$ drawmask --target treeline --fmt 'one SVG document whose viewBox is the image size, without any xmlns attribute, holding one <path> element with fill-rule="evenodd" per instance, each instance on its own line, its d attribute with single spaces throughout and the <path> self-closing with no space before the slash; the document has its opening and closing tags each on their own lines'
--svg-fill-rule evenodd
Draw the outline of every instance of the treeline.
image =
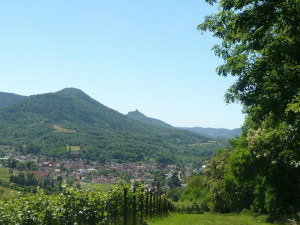
<svg viewBox="0 0 300 225">
<path fill-rule="evenodd" d="M 25 190 L 23 191 L 29 192 L 36 193 L 38 189 L 39 188 L 44 189 L 46 194 L 58 193 L 58 192 L 62 191 L 62 182 L 63 180 L 61 176 L 59 176 L 55 179 L 49 176 L 47 176 L 44 178 L 37 178 L 34 174 L 29 172 L 26 174 L 22 173 L 24 172 L 20 172 L 16 175 L 11 175 L 9 181 L 14 184 L 16 184 L 20 187 L 13 186 L 15 185 L 10 185 L 12 189 Z"/>
<path fill-rule="evenodd" d="M 219 13 L 206 17 L 204 22 L 197 28 L 202 31 L 211 31 L 217 37 L 222 38 L 222 43 L 214 48 L 216 55 L 224 59 L 225 63 L 217 68 L 218 75 L 225 76 L 231 75 L 237 77 L 236 81 L 228 90 L 225 96 L 227 102 L 242 102 L 247 117 L 242 128 L 243 132 L 241 137 L 231 142 L 231 147 L 220 151 L 208 166 L 203 179 L 204 186 L 208 187 L 215 210 L 221 212 L 241 211 L 245 209 L 260 213 L 269 214 L 272 219 L 291 217 L 299 220 L 300 202 L 300 94 L 300 35 L 300 4 L 298 0 L 260 1 L 239 1 L 230 0 L 219 2 Z M 219 1 L 206 1 L 212 5 Z"/>
</svg>

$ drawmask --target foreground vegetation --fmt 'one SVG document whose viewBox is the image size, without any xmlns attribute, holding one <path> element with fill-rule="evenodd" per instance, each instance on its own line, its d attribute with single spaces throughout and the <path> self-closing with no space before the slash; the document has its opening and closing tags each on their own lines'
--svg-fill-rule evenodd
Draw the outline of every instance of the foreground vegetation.
<svg viewBox="0 0 300 225">
<path fill-rule="evenodd" d="M 93 225 L 102 224 L 108 221 L 115 224 L 126 224 L 127 220 L 129 225 L 136 221 L 140 224 L 149 217 L 153 218 L 166 216 L 171 209 L 172 211 L 172 205 L 166 197 L 166 196 L 156 191 L 147 192 L 142 184 L 135 183 L 133 188 L 131 183 L 125 183 L 121 182 L 114 186 L 113 190 L 106 192 L 95 187 L 91 190 L 87 189 L 78 190 L 67 188 L 59 194 L 46 195 L 42 189 L 36 194 L 28 194 L 25 196 L 17 195 L 16 193 L 3 197 L 0 201 L 0 225 L 23 225 L 27 224 L 34 225 L 72 225 L 76 224 L 87 225 Z"/>
<path fill-rule="evenodd" d="M 205 0 L 210 4 L 219 3 L 218 13 L 206 17 L 204 22 L 198 26 L 199 30 L 213 32 L 213 35 L 221 39 L 221 44 L 213 47 L 216 55 L 224 59 L 224 64 L 217 68 L 217 73 L 221 76 L 227 76 L 231 75 L 237 78 L 235 83 L 228 90 L 225 96 L 228 103 L 236 101 L 242 103 L 246 117 L 241 137 L 231 142 L 231 147 L 220 151 L 207 168 L 203 182 L 210 192 L 210 198 L 214 204 L 214 210 L 220 212 L 239 212 L 246 208 L 258 213 L 269 214 L 272 220 L 288 217 L 300 220 L 300 131 L 300 55 L 300 2 L 296 0 L 261 1 L 251 0 Z"/>
<path fill-rule="evenodd" d="M 153 221 L 148 223 L 150 225 L 267 225 L 270 223 L 263 223 L 257 222 L 252 218 L 248 216 L 241 215 L 223 214 L 218 214 L 206 213 L 204 214 L 176 214 L 171 216 L 167 218 L 166 219 Z"/>
</svg>

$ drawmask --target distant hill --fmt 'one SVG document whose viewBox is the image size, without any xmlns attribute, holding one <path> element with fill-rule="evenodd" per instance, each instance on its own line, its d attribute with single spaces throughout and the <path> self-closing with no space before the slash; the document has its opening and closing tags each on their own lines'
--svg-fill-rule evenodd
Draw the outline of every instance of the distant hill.
<svg viewBox="0 0 300 225">
<path fill-rule="evenodd" d="M 130 112 L 125 116 L 127 116 L 132 119 L 145 123 L 145 124 L 157 126 L 164 127 L 172 128 L 172 126 L 160 120 L 149 117 L 146 116 L 137 110 L 135 111 Z"/>
<path fill-rule="evenodd" d="M 23 96 L 15 94 L 10 93 L 0 92 L 0 109 L 1 109 L 6 106 L 8 106 L 17 102 L 27 97 L 25 96 Z"/>
<path fill-rule="evenodd" d="M 179 162 L 179 161 L 200 163 L 213 155 L 221 145 L 209 138 L 187 131 L 170 127 L 156 126 L 146 124 L 132 119 L 118 112 L 103 105 L 90 97 L 80 90 L 73 88 L 67 88 L 57 92 L 30 96 L 11 105 L 4 107 L 0 112 L 0 145 L 9 145 L 14 146 L 19 151 L 30 153 L 41 153 L 48 156 L 63 157 L 67 156 L 67 145 L 80 147 L 80 157 L 87 160 L 112 161 L 126 162 L 129 161 L 141 161 L 154 160 L 161 163 Z"/>
<path fill-rule="evenodd" d="M 232 130 L 223 128 L 210 128 L 194 127 L 190 128 L 186 127 L 178 127 L 178 129 L 182 129 L 185 130 L 204 136 L 214 138 L 220 138 L 227 139 L 232 138 L 236 136 L 240 136 L 241 134 L 241 130 L 242 129 L 238 128 Z M 158 126 L 163 127 L 167 127 L 171 128 L 172 126 L 160 120 L 145 116 L 145 115 L 137 110 L 136 111 L 130 112 L 126 115 L 130 118 L 144 123 L 150 125 Z"/>
<path fill-rule="evenodd" d="M 223 139 L 233 138 L 236 136 L 240 136 L 242 131 L 241 130 L 240 128 L 232 129 L 233 130 L 222 128 L 208 128 L 196 127 L 190 128 L 184 127 L 180 129 L 182 129 L 186 130 L 202 135 L 215 138 L 225 138 Z"/>
</svg>

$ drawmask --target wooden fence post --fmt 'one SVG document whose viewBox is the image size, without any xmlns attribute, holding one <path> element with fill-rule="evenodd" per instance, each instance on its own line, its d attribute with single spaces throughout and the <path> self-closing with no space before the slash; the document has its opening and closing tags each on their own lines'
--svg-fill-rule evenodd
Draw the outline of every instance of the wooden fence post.
<svg viewBox="0 0 300 225">
<path fill-rule="evenodd" d="M 166 200 L 164 197 L 163 204 L 163 217 L 166 217 Z"/>
<path fill-rule="evenodd" d="M 141 215 L 140 220 L 142 224 L 143 221 L 143 215 L 144 201 L 144 189 L 140 190 L 142 191 L 140 198 L 140 211 Z"/>
<path fill-rule="evenodd" d="M 74 211 L 75 205 L 76 204 L 72 203 L 72 207 L 71 216 L 71 225 L 74 225 Z"/>
<path fill-rule="evenodd" d="M 113 211 L 114 213 L 113 212 L 114 221 L 114 225 L 117 225 L 117 210 L 115 207 Z"/>
<path fill-rule="evenodd" d="M 127 203 L 127 188 L 124 188 L 124 213 L 123 217 L 125 217 L 123 219 L 124 225 L 127 225 L 127 210 L 128 212 Z"/>
<path fill-rule="evenodd" d="M 110 215 L 110 200 L 108 197 L 107 206 L 107 214 L 106 221 L 106 225 L 109 225 Z"/>
<path fill-rule="evenodd" d="M 154 193 L 153 196 L 153 212 L 155 218 L 156 215 L 156 193 Z"/>
<path fill-rule="evenodd" d="M 167 199 L 166 203 L 167 215 L 169 212 L 169 208 L 168 201 Z"/>
<path fill-rule="evenodd" d="M 133 191 L 133 225 L 136 225 L 137 224 L 136 215 L 137 214 L 136 209 L 136 189 L 134 186 Z"/>
<path fill-rule="evenodd" d="M 146 199 L 145 208 L 146 206 L 145 213 L 145 217 L 147 220 L 148 216 L 148 209 L 149 203 L 148 205 L 149 199 L 149 193 L 147 188 L 146 193 Z"/>
<path fill-rule="evenodd" d="M 150 220 L 152 217 L 152 190 L 150 190 L 150 197 L 149 204 L 149 208 Z"/>
<path fill-rule="evenodd" d="M 158 200 L 159 198 L 158 203 L 158 215 L 161 216 L 161 196 L 159 196 Z"/>
</svg>

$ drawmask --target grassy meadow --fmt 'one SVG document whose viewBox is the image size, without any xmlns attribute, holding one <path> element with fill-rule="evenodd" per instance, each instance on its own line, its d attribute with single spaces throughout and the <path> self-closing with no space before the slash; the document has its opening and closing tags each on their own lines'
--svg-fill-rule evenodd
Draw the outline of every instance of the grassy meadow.
<svg viewBox="0 0 300 225">
<path fill-rule="evenodd" d="M 147 224 L 151 225 L 270 225 L 270 223 L 261 223 L 254 220 L 249 216 L 244 215 L 224 214 L 220 214 L 207 213 L 203 214 L 176 214 L 169 217 L 165 219 L 161 220 L 152 221 Z"/>
<path fill-rule="evenodd" d="M 11 175 L 9 172 L 9 169 L 4 167 L 0 167 L 0 180 L 5 182 L 9 182 L 9 179 Z"/>
<path fill-rule="evenodd" d="M 1 186 L 1 182 L 9 183 L 9 179 L 11 175 L 9 172 L 9 169 L 4 167 L 0 167 L 0 182 L 1 180 L 0 185 L 0 196 L 3 195 L 8 192 L 12 190 L 11 189 Z"/>
</svg>

